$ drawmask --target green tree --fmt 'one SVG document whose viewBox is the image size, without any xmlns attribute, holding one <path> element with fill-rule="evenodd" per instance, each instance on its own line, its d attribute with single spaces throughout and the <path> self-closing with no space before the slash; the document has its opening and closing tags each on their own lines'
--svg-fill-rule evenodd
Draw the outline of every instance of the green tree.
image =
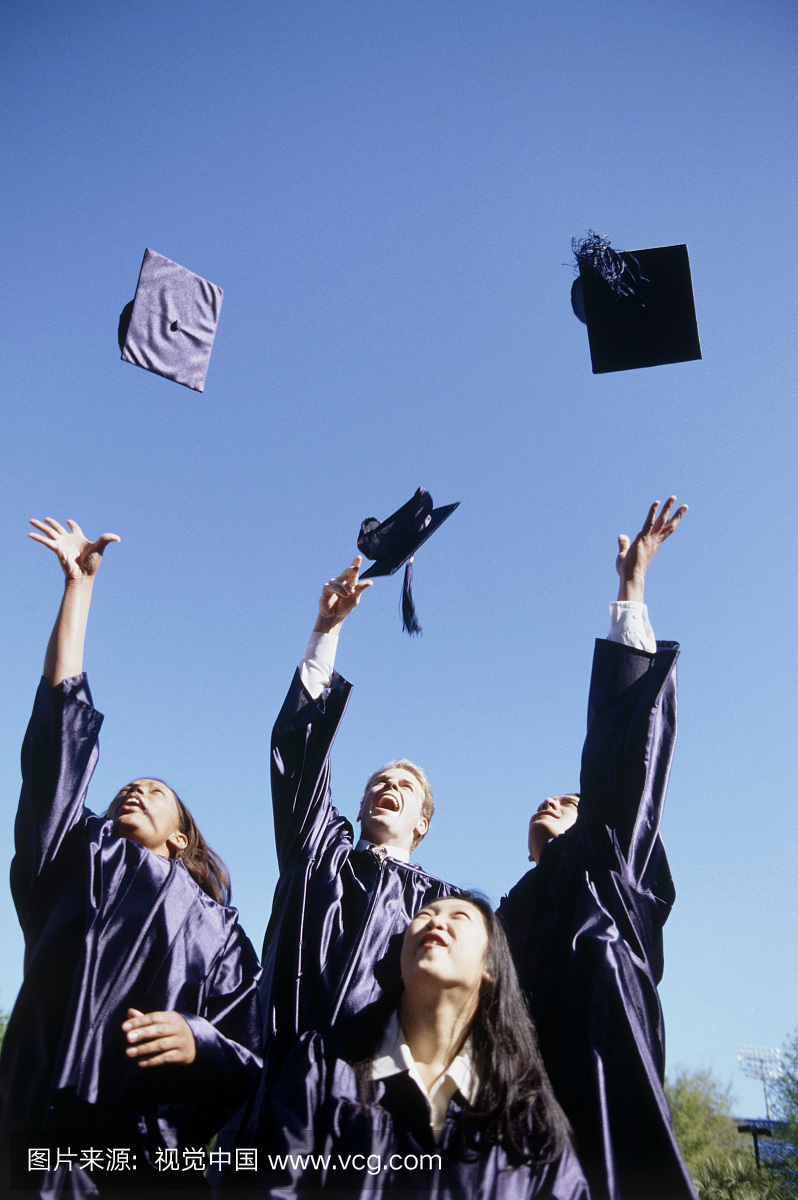
<svg viewBox="0 0 798 1200">
<path fill-rule="evenodd" d="M 779 1132 L 779 1144 L 773 1147 L 777 1153 L 769 1156 L 769 1174 L 780 1180 L 791 1199 L 798 1194 L 798 1029 L 785 1045 L 781 1053 L 783 1072 L 781 1076 L 771 1087 L 775 1114 L 781 1125 Z"/>
<path fill-rule="evenodd" d="M 672 1081 L 666 1080 L 665 1089 L 671 1111 L 675 1136 L 689 1171 L 695 1179 L 708 1160 L 729 1160 L 736 1157 L 745 1162 L 750 1155 L 753 1164 L 749 1143 L 737 1131 L 736 1124 L 731 1114 L 732 1097 L 730 1084 L 724 1088 L 709 1069 L 690 1071 L 682 1068 Z"/>
</svg>

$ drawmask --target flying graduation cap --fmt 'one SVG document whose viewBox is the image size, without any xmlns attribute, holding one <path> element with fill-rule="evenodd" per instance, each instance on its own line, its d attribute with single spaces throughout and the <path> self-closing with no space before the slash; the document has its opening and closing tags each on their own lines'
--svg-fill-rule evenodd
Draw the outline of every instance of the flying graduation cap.
<svg viewBox="0 0 798 1200">
<path fill-rule="evenodd" d="M 147 247 L 145 251 L 134 300 L 125 306 L 119 320 L 118 338 L 122 359 L 156 373 L 199 392 L 203 392 L 223 296 L 222 289 Z"/>
<path fill-rule="evenodd" d="M 607 240 L 589 230 L 588 237 L 581 241 L 572 238 L 572 246 L 579 270 L 571 291 L 572 306 L 577 317 L 587 325 L 593 373 L 604 373 L 699 359 L 701 355 L 687 246 L 678 245 L 625 252 L 614 251 Z"/>
<path fill-rule="evenodd" d="M 413 556 L 458 506 L 460 501 L 434 509 L 432 498 L 427 490 L 420 487 L 409 501 L 383 522 L 375 518 L 368 518 L 362 523 L 357 543 L 358 548 L 364 556 L 375 561 L 373 566 L 359 576 L 361 580 L 393 574 L 407 562 L 402 593 L 403 628 L 411 635 L 423 632 L 416 614 L 412 592 Z"/>
</svg>

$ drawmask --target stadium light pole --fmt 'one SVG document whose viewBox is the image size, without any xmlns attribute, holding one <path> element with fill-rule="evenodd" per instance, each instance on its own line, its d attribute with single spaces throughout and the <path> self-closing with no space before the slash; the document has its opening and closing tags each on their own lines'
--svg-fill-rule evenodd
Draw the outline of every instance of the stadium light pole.
<svg viewBox="0 0 798 1200">
<path fill-rule="evenodd" d="M 771 1118 L 769 1102 L 768 1081 L 780 1078 L 783 1073 L 779 1049 L 744 1044 L 738 1046 L 738 1060 L 741 1069 L 747 1077 L 760 1080 L 763 1084 L 767 1118 L 769 1122 Z"/>
</svg>

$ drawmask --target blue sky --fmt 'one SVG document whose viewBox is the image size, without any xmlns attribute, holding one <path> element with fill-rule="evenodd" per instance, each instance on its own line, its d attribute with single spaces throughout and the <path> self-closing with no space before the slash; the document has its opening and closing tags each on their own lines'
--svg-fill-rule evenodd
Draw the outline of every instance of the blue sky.
<svg viewBox="0 0 798 1200">
<path fill-rule="evenodd" d="M 10 862 L 20 745 L 62 585 L 55 559 L 25 537 L 30 516 L 75 517 L 91 535 L 116 531 L 95 594 L 86 661 L 97 706 L 108 715 L 90 801 L 101 808 L 124 780 L 151 773 L 172 781 L 230 867 L 244 926 L 260 946 L 275 878 L 268 790 L 268 733 L 312 624 L 320 585 L 352 559 L 361 520 L 390 513 L 420 485 L 461 508 L 416 559 L 416 597 L 425 635 L 412 641 L 399 633 L 399 579 L 377 582 L 343 632 L 338 667 L 356 686 L 334 755 L 334 800 L 352 817 L 365 776 L 385 759 L 407 754 L 429 770 L 439 811 L 419 859 L 428 870 L 499 897 L 526 868 L 525 824 L 541 797 L 576 785 L 593 639 L 606 633 L 617 532 L 635 533 L 649 502 L 674 490 L 691 510 L 650 571 L 648 599 L 655 632 L 682 642 L 680 732 L 663 833 L 679 895 L 666 935 L 665 1007 L 669 1068 L 708 1065 L 734 1085 L 742 1113 L 763 1114 L 762 1090 L 735 1069 L 738 1041 L 778 1046 L 798 1023 L 796 838 L 795 231 L 796 15 L 794 4 L 565 0 L 557 7 L 516 0 L 231 0 L 227 3 L 6 0 L 0 20 L 7 65 L 0 86 L 6 185 L 2 202 L 2 547 L 6 564 L 7 686 L 0 705 L 0 826 Z M 704 360 L 614 375 L 592 376 L 586 334 L 570 310 L 570 239 L 594 228 L 620 249 L 688 243 Z M 119 361 L 117 315 L 132 296 L 146 245 L 214 281 L 226 292 L 203 396 Z M 0 1006 L 10 1008 L 20 981 L 22 943 L 7 890 L 0 895 Z"/>
</svg>

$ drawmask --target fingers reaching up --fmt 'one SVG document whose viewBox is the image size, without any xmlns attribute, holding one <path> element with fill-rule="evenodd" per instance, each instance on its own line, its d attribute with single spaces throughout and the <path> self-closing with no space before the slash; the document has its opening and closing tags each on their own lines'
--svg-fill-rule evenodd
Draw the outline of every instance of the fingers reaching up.
<svg viewBox="0 0 798 1200">
<path fill-rule="evenodd" d="M 676 497 L 672 494 L 660 508 L 660 502 L 656 501 L 651 505 L 640 531 L 632 541 L 626 534 L 618 535 L 618 554 L 616 560 L 616 570 L 621 580 L 618 600 L 642 600 L 646 572 L 655 554 L 664 541 L 673 533 L 689 508 L 685 503 L 672 512 Z"/>
<path fill-rule="evenodd" d="M 319 602 L 319 612 L 315 632 L 330 632 L 339 627 L 359 603 L 362 593 L 373 584 L 371 580 L 359 581 L 359 572 L 363 557 L 357 555 L 351 565 L 324 585 Z"/>
<path fill-rule="evenodd" d="M 688 510 L 688 506 L 684 503 L 670 516 L 671 510 L 677 497 L 673 495 L 666 500 L 658 515 L 659 500 L 652 503 L 640 534 L 657 538 L 659 544 L 674 532 L 681 519 Z"/>
<path fill-rule="evenodd" d="M 28 534 L 30 538 L 43 544 L 55 553 L 67 579 L 73 581 L 81 581 L 93 578 L 98 571 L 104 551 L 111 542 L 118 542 L 122 540 L 114 533 L 105 533 L 95 541 L 90 541 L 76 522 L 67 519 L 68 530 L 52 517 L 41 521 L 32 518 L 30 523 L 38 532 Z"/>
</svg>

